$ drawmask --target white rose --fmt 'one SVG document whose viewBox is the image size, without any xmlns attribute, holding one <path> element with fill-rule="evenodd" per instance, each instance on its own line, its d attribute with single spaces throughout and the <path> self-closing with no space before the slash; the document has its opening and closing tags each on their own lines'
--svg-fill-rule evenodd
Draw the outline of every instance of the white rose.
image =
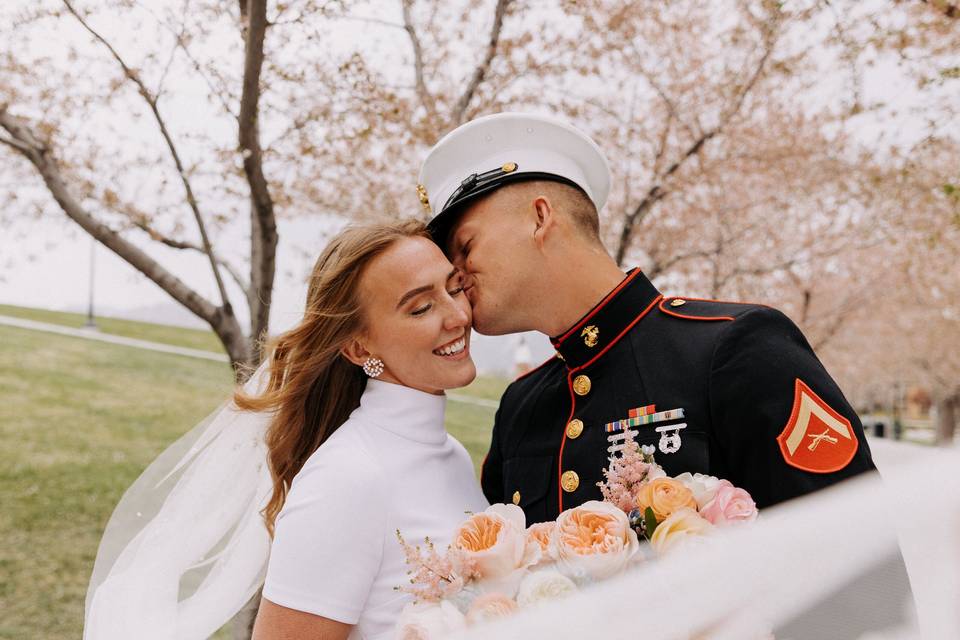
<svg viewBox="0 0 960 640">
<path fill-rule="evenodd" d="M 396 626 L 396 639 L 401 640 L 432 640 L 466 628 L 465 617 L 452 603 L 445 601 L 438 603 L 428 603 L 424 602 L 407 604 L 402 611 Z"/>
<path fill-rule="evenodd" d="M 528 606 L 546 600 L 554 600 L 577 591 L 575 583 L 567 577 L 556 571 L 547 569 L 529 573 L 520 584 L 517 601 L 520 606 Z"/>
<path fill-rule="evenodd" d="M 699 473 L 693 474 L 686 472 L 674 477 L 679 481 L 689 488 L 693 494 L 699 509 L 701 509 L 715 497 L 719 487 L 720 479 L 716 477 Z"/>
<path fill-rule="evenodd" d="M 703 518 L 694 510 L 690 508 L 684 508 L 676 511 L 658 525 L 650 539 L 651 546 L 657 555 L 663 555 L 682 547 L 694 546 L 702 543 L 715 528 L 712 524 Z"/>
<path fill-rule="evenodd" d="M 649 468 L 645 477 L 644 480 L 645 483 L 661 477 L 666 477 L 667 475 L 663 468 L 656 464 L 652 464 Z"/>
</svg>

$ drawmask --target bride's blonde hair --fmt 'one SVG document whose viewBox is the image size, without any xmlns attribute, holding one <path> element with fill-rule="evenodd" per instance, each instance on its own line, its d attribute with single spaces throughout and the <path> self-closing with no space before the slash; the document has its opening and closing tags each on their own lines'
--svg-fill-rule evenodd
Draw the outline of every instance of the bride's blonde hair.
<svg viewBox="0 0 960 640">
<path fill-rule="evenodd" d="M 260 395 L 247 395 L 238 389 L 233 399 L 241 409 L 274 414 L 266 434 L 269 466 L 273 480 L 273 493 L 262 514 L 271 537 L 274 533 L 275 520 L 283 505 L 291 483 L 306 461 L 347 418 L 359 404 L 367 379 L 362 369 L 341 355 L 341 349 L 364 328 L 364 316 L 359 291 L 360 281 L 368 264 L 400 239 L 414 237 L 430 238 L 424 225 L 414 219 L 394 223 L 349 227 L 334 238 L 319 257 L 311 273 L 304 316 L 297 326 L 269 342 L 265 352 L 269 354 L 269 380 L 266 388 Z"/>
</svg>

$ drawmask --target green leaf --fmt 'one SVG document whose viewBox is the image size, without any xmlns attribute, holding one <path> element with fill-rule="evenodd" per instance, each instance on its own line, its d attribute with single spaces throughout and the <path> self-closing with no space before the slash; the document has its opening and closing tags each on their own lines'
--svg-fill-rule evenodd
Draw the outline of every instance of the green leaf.
<svg viewBox="0 0 960 640">
<path fill-rule="evenodd" d="M 650 539 L 658 525 L 658 523 L 651 507 L 647 507 L 644 512 L 645 534 L 648 539 Z"/>
</svg>

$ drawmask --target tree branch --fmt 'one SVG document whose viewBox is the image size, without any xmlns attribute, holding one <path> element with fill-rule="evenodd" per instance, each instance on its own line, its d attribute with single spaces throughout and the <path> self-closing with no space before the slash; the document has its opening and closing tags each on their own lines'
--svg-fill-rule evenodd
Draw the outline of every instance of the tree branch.
<svg viewBox="0 0 960 640">
<path fill-rule="evenodd" d="M 718 134 L 718 130 L 712 130 L 703 134 L 689 146 L 680 158 L 672 163 L 658 178 L 657 182 L 649 188 L 646 194 L 634 209 L 626 217 L 622 229 L 615 258 L 618 264 L 622 263 L 630 246 L 635 229 L 643 220 L 655 204 L 667 196 L 669 192 L 663 185 L 689 158 L 697 154 L 706 142 Z"/>
<path fill-rule="evenodd" d="M 0 143 L 5 144 L 11 147 L 15 150 L 25 154 L 30 151 L 30 147 L 14 139 L 5 137 L 0 137 Z M 6 107 L 0 106 L 0 112 L 4 111 Z"/>
<path fill-rule="evenodd" d="M 960 4 L 958 4 L 944 0 L 920 0 L 922 4 L 925 4 L 933 8 L 949 18 L 956 18 L 960 17 Z"/>
<path fill-rule="evenodd" d="M 469 104 L 487 73 L 496 53 L 504 19 L 507 10 L 512 0 L 498 0 L 495 8 L 493 24 L 484 58 L 474 71 L 473 75 L 465 90 L 454 109 L 452 122 L 453 126 L 457 126 L 463 122 Z"/>
<path fill-rule="evenodd" d="M 106 48 L 122 69 L 125 77 L 136 85 L 140 94 L 150 107 L 171 155 L 185 190 L 186 199 L 196 221 L 205 252 L 208 257 L 224 308 L 229 313 L 233 312 L 213 252 L 202 216 L 190 182 L 176 146 L 163 118 L 159 111 L 156 97 L 150 92 L 137 73 L 124 60 L 109 42 L 89 25 L 86 21 L 75 9 L 69 0 L 62 0 L 63 4 L 82 26 L 87 31 Z"/>
<path fill-rule="evenodd" d="M 742 107 L 748 94 L 753 89 L 760 77 L 772 52 L 776 39 L 769 34 L 766 35 L 764 51 L 750 77 L 735 97 L 731 106 L 714 127 L 701 134 L 687 148 L 680 157 L 676 160 L 660 175 L 655 177 L 655 181 L 639 204 L 625 217 L 615 257 L 618 264 L 622 264 L 631 245 L 636 228 L 648 214 L 654 205 L 668 195 L 669 191 L 664 185 L 671 176 L 692 157 L 698 154 L 707 142 L 721 133 Z"/>
<path fill-rule="evenodd" d="M 34 166 L 44 181 L 49 191 L 66 215 L 78 224 L 88 233 L 146 276 L 181 304 L 214 327 L 236 322 L 234 317 L 201 296 L 139 248 L 99 221 L 84 208 L 68 189 L 62 174 L 50 151 L 26 125 L 13 116 L 4 108 L 0 107 L 0 126 L 5 130 L 19 143 L 16 147 Z"/>
<path fill-rule="evenodd" d="M 251 320 L 251 337 L 256 345 L 268 327 L 276 262 L 277 232 L 273 201 L 263 170 L 263 160 L 259 137 L 259 114 L 260 82 L 264 56 L 264 41 L 267 27 L 266 0 L 240 0 L 246 35 L 243 85 L 238 122 L 239 128 L 239 144 L 243 159 L 243 166 L 251 194 L 251 271 L 248 298 Z"/>
<path fill-rule="evenodd" d="M 412 20 L 411 12 L 412 0 L 402 0 L 403 26 L 409 37 L 413 49 L 416 87 L 416 91 L 421 103 L 427 110 L 431 117 L 435 112 L 434 101 L 426 86 L 424 76 L 424 64 L 421 44 Z"/>
<path fill-rule="evenodd" d="M 204 248 L 198 244 L 169 237 L 150 226 L 144 221 L 134 221 L 133 224 L 146 233 L 154 240 L 168 247 L 180 250 L 188 250 L 205 253 Z M 238 286 L 244 292 L 245 296 L 249 296 L 249 284 L 240 276 L 238 271 L 227 261 L 218 256 L 216 258 L 217 262 L 231 277 Z"/>
</svg>

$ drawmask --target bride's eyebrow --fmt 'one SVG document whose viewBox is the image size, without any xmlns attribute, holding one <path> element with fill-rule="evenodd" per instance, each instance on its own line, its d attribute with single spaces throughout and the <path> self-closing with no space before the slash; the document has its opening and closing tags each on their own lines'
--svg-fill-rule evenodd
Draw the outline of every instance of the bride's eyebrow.
<svg viewBox="0 0 960 640">
<path fill-rule="evenodd" d="M 396 308 L 398 309 L 404 305 L 407 301 L 420 294 L 434 289 L 434 285 L 425 285 L 423 286 L 412 289 L 404 294 L 399 301 Z M 446 280 L 450 279 L 458 273 L 458 269 L 454 268 L 447 276 Z"/>
</svg>

